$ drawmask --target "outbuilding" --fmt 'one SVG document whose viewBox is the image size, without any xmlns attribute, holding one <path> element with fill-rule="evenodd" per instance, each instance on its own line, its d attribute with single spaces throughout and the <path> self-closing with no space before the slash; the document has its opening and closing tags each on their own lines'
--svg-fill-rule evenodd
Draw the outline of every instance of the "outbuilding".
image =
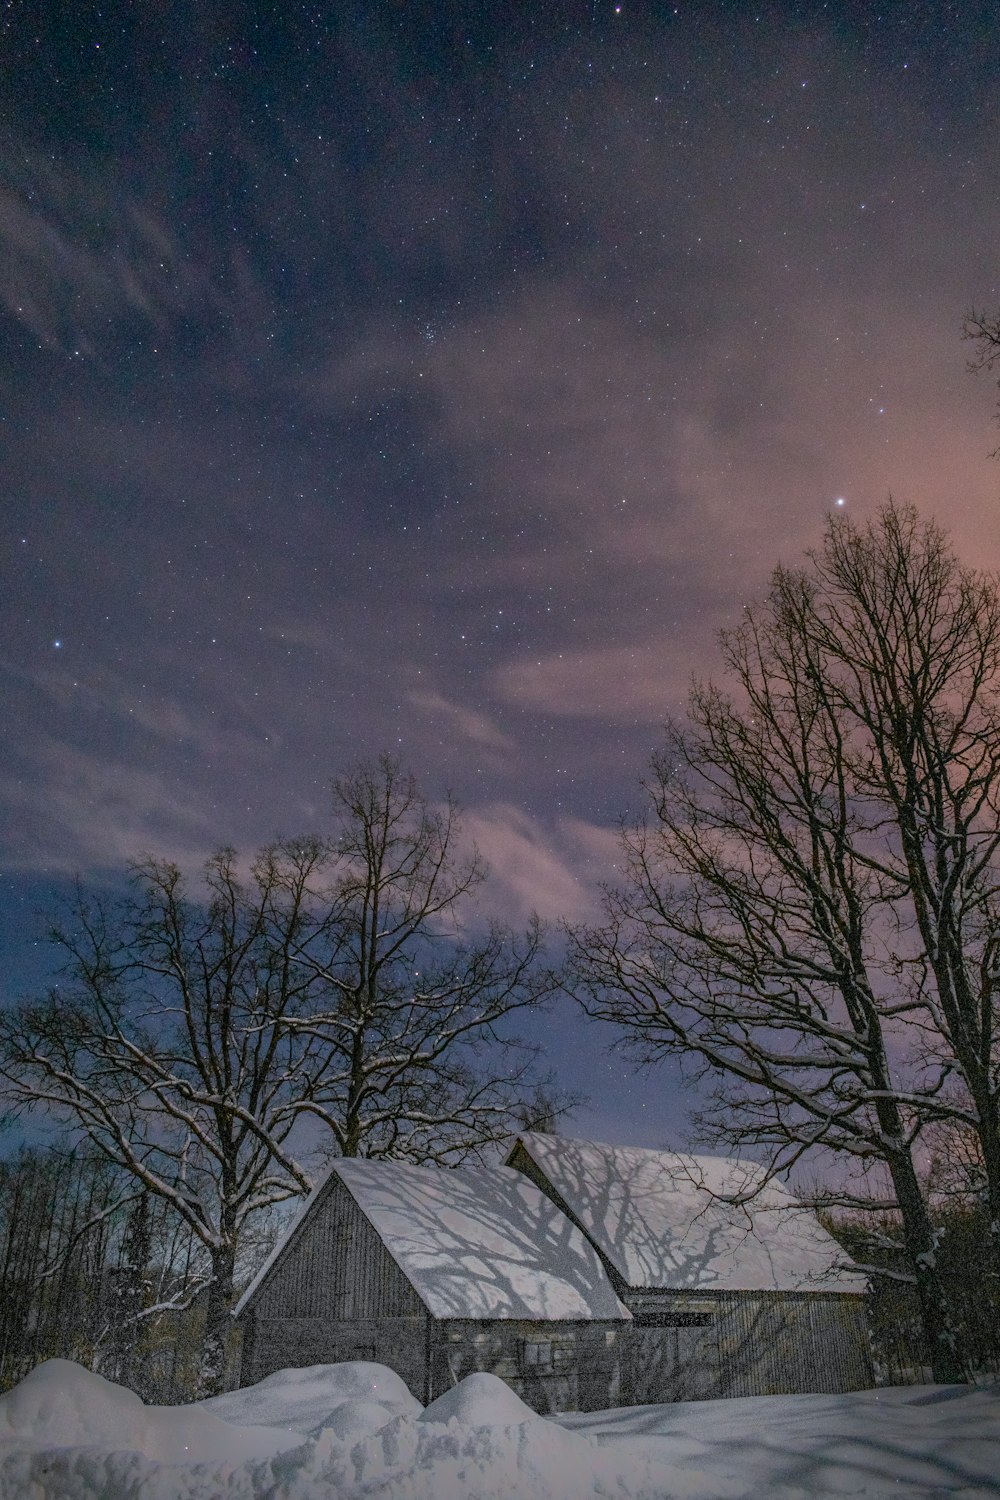
<svg viewBox="0 0 1000 1500">
<path fill-rule="evenodd" d="M 374 1360 L 396 1371 L 426 1404 L 472 1371 L 501 1375 L 536 1411 L 601 1409 L 621 1403 L 621 1348 L 632 1317 L 616 1295 L 599 1254 L 580 1230 L 527 1176 L 508 1167 L 448 1169 L 352 1158 L 336 1162 L 235 1309 L 243 1331 L 241 1384 L 248 1385 L 283 1367 L 356 1360 Z"/>
<path fill-rule="evenodd" d="M 617 1296 L 632 1314 L 632 1325 L 622 1345 L 622 1402 L 637 1404 L 715 1397 L 864 1389 L 874 1384 L 864 1307 L 865 1277 L 846 1264 L 843 1252 L 810 1210 L 758 1166 L 728 1159 L 584 1142 L 546 1134 L 526 1133 L 516 1139 L 507 1163 L 530 1179 L 588 1239 L 599 1255 Z"/>
</svg>

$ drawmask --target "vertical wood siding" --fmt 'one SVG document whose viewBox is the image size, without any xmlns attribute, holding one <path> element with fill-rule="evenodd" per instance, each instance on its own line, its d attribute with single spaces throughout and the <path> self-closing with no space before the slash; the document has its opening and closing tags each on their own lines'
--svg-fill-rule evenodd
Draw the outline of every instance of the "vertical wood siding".
<svg viewBox="0 0 1000 1500">
<path fill-rule="evenodd" d="M 431 1324 L 431 1392 L 435 1398 L 471 1373 L 484 1371 L 501 1377 L 532 1409 L 540 1413 L 607 1409 L 621 1403 L 621 1353 L 628 1324 L 603 1322 L 546 1322 L 522 1320 L 450 1320 Z"/>
<path fill-rule="evenodd" d="M 720 1382 L 720 1357 L 718 1327 L 718 1305 L 714 1300 L 688 1295 L 681 1296 L 647 1291 L 626 1293 L 625 1300 L 635 1320 L 626 1333 L 623 1372 L 623 1402 L 636 1405 L 708 1398 L 718 1395 Z"/>
<path fill-rule="evenodd" d="M 627 1294 L 626 1299 L 635 1320 L 627 1337 L 623 1371 L 623 1401 L 633 1404 L 738 1396 L 844 1391 L 871 1388 L 874 1383 L 862 1297 L 829 1294 L 735 1293 L 697 1296 L 643 1291 Z"/>
<path fill-rule="evenodd" d="M 874 1385 L 862 1297 L 838 1295 L 749 1294 L 721 1299 L 719 1335 L 722 1395 L 755 1395 L 809 1392 L 834 1392 L 870 1388 Z"/>
<path fill-rule="evenodd" d="M 334 1175 L 327 1191 L 291 1240 L 254 1300 L 253 1309 L 258 1320 L 307 1318 L 356 1320 L 421 1316 L 424 1312 L 423 1304 L 343 1184 Z"/>
<path fill-rule="evenodd" d="M 247 1315 L 240 1383 L 246 1387 L 281 1369 L 368 1360 L 390 1367 L 401 1377 L 419 1401 L 427 1402 L 427 1314 L 419 1317 L 339 1320 L 309 1317 L 260 1319 L 253 1311 Z"/>
</svg>

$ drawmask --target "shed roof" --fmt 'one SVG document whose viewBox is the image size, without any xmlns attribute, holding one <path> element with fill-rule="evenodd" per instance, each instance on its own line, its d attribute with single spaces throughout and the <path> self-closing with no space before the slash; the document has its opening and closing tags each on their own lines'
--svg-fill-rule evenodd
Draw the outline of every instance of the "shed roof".
<svg viewBox="0 0 1000 1500">
<path fill-rule="evenodd" d="M 331 1177 L 339 1178 L 432 1315 L 440 1319 L 621 1320 L 631 1316 L 615 1295 L 604 1266 L 590 1242 L 541 1191 L 522 1174 L 506 1167 L 453 1169 L 382 1160 L 339 1159 L 308 1200 L 301 1214 L 241 1300 L 237 1312 L 246 1307 L 307 1215 L 318 1210 Z"/>
<path fill-rule="evenodd" d="M 845 1254 L 812 1213 L 776 1181 L 766 1182 L 763 1167 L 731 1159 L 602 1144 L 527 1132 L 519 1137 L 509 1160 L 521 1145 L 533 1164 L 628 1286 L 637 1289 L 678 1289 L 732 1291 L 864 1291 L 864 1276 L 844 1268 Z M 723 1200 L 751 1194 L 742 1204 Z"/>
</svg>

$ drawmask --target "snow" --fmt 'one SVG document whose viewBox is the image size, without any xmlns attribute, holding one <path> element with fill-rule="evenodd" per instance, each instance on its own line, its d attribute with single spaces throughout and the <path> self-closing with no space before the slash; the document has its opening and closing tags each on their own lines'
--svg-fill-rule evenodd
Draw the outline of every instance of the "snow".
<svg viewBox="0 0 1000 1500">
<path fill-rule="evenodd" d="M 454 1169 L 378 1160 L 348 1159 L 336 1161 L 330 1173 L 340 1178 L 430 1312 L 438 1318 L 508 1318 L 532 1320 L 627 1320 L 630 1315 L 617 1299 L 601 1261 L 582 1233 L 523 1175 L 506 1167 Z M 239 1303 L 238 1312 L 247 1305 L 263 1278 L 259 1278 Z M 322 1197 L 317 1193 L 306 1207 L 315 1211 Z"/>
<path fill-rule="evenodd" d="M 468 1376 L 424 1409 L 420 1420 L 447 1423 L 454 1420 L 463 1425 L 471 1426 L 519 1423 L 535 1420 L 537 1414 L 500 1378 L 486 1371 Z"/>
<path fill-rule="evenodd" d="M 225 1421 L 240 1426 L 266 1425 L 287 1427 L 307 1436 L 316 1436 L 331 1419 L 331 1414 L 353 1402 L 397 1416 L 416 1417 L 423 1410 L 401 1377 L 383 1365 L 371 1362 L 355 1361 L 336 1365 L 319 1365 L 281 1371 L 266 1377 L 257 1384 L 202 1401 L 199 1408 Z"/>
<path fill-rule="evenodd" d="M 843 1395 L 776 1397 L 643 1407 L 546 1419 L 533 1414 L 496 1376 L 472 1375 L 422 1412 L 390 1371 L 369 1363 L 283 1371 L 247 1391 L 182 1408 L 144 1407 L 135 1396 L 65 1361 L 49 1361 L 0 1400 L 0 1495 L 5 1500 L 744 1500 L 833 1500 L 846 1494 L 901 1500 L 967 1500 L 1000 1495 L 1000 1388 L 912 1387 Z M 268 1425 L 245 1425 L 260 1416 Z"/>
<path fill-rule="evenodd" d="M 680 1154 L 635 1147 L 620 1147 L 528 1132 L 517 1140 L 584 1229 L 629 1286 L 638 1289 L 696 1289 L 708 1291 L 865 1291 L 865 1277 L 843 1267 L 844 1253 L 815 1217 L 776 1181 L 762 1186 L 763 1168 L 726 1158 Z M 742 1205 L 720 1201 L 720 1197 L 751 1193 L 757 1193 Z"/>
<path fill-rule="evenodd" d="M 170 1407 L 145 1406 L 139 1397 L 68 1360 L 50 1360 L 37 1367 L 14 1389 L 0 1398 L 0 1452 L 10 1444 L 43 1450 L 126 1447 L 152 1460 L 198 1463 L 219 1460 L 240 1464 L 249 1458 L 269 1456 L 301 1443 L 301 1434 L 266 1423 L 241 1432 L 202 1406 Z M 0 1485 L 0 1495 L 6 1496 L 16 1493 Z"/>
</svg>

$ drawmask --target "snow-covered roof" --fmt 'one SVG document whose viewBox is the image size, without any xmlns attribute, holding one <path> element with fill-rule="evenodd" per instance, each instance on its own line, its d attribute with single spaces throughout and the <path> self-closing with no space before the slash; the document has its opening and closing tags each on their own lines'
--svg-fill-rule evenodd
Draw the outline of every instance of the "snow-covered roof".
<svg viewBox="0 0 1000 1500">
<path fill-rule="evenodd" d="M 519 1173 L 506 1167 L 451 1169 L 363 1159 L 343 1159 L 332 1167 L 432 1314 L 439 1318 L 512 1318 L 542 1320 L 617 1319 L 629 1316 L 615 1295 L 601 1261 L 585 1237 L 538 1188 Z"/>
<path fill-rule="evenodd" d="M 306 1218 L 318 1210 L 333 1175 L 339 1178 L 432 1315 L 438 1318 L 505 1318 L 555 1321 L 629 1318 L 630 1314 L 617 1299 L 602 1262 L 589 1241 L 542 1192 L 523 1175 L 507 1167 L 453 1169 L 381 1160 L 339 1159 L 310 1196 L 297 1220 L 273 1251 L 236 1307 L 237 1314 L 247 1305 Z"/>
<path fill-rule="evenodd" d="M 765 1182 L 763 1168 L 731 1159 L 591 1143 L 546 1134 L 526 1133 L 517 1138 L 534 1164 L 627 1285 L 637 1289 L 863 1292 L 864 1276 L 842 1268 L 845 1254 L 812 1214 L 776 1181 Z M 741 1205 L 721 1200 L 760 1190 Z"/>
</svg>

